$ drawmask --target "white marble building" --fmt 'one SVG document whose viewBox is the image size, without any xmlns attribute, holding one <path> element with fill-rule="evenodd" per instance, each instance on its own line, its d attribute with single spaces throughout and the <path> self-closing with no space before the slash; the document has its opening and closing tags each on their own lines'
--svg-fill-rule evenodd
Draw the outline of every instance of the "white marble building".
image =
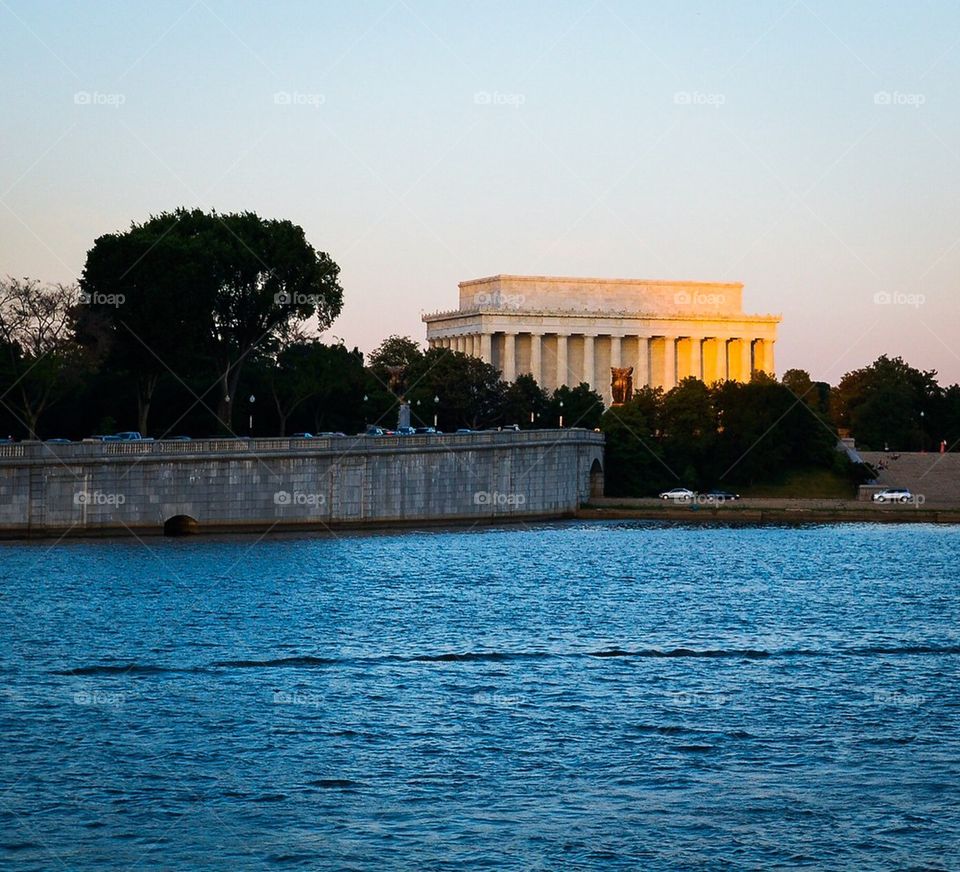
<svg viewBox="0 0 960 872">
<path fill-rule="evenodd" d="M 499 275 L 459 283 L 459 309 L 424 315 L 429 346 L 448 348 L 478 357 L 496 366 L 508 381 L 528 372 L 549 392 L 563 384 L 574 386 L 585 381 L 611 402 L 611 367 L 633 367 L 633 385 L 670 388 L 689 375 L 709 382 L 729 379 L 748 380 L 755 370 L 775 374 L 774 347 L 780 315 L 745 315 L 742 310 L 742 284 Z"/>
</svg>

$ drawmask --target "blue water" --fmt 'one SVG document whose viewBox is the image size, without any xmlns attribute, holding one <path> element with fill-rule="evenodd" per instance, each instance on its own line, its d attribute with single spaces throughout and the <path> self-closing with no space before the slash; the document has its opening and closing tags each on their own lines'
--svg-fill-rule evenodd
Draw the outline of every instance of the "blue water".
<svg viewBox="0 0 960 872">
<path fill-rule="evenodd" d="M 576 523 L 523 528 L 342 537 L 50 543 L 0 546 L 0 866 L 22 869 L 820 869 L 960 869 L 960 527 L 836 526 L 755 529 Z"/>
</svg>

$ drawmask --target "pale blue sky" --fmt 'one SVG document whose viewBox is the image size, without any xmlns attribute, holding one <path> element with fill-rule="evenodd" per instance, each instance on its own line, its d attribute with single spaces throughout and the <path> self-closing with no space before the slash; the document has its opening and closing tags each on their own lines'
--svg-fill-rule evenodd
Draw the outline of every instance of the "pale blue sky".
<svg viewBox="0 0 960 872">
<path fill-rule="evenodd" d="M 960 381 L 960 111 L 960 5 L 943 2 L 597 2 L 228 2 L 221 0 L 85 3 L 0 0 L 0 272 L 57 281 L 76 278 L 93 238 L 179 205 L 251 210 L 294 220 L 341 265 L 347 306 L 330 333 L 368 351 L 388 332 L 425 336 L 419 312 L 455 307 L 457 281 L 501 272 L 744 282 L 747 310 L 783 313 L 777 369 L 801 365 L 830 382 L 886 351 L 940 372 L 942 381 Z M 274 102 L 277 93 L 292 94 L 289 106 Z"/>
</svg>

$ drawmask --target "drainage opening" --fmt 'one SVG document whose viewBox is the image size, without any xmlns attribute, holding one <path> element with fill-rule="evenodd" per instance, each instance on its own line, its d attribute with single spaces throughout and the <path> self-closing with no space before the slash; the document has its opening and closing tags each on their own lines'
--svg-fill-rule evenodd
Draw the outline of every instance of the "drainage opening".
<svg viewBox="0 0 960 872">
<path fill-rule="evenodd" d="M 199 532 L 199 524 L 196 519 L 186 515 L 176 515 L 165 521 L 163 527 L 164 536 L 184 536 L 193 534 Z"/>
</svg>

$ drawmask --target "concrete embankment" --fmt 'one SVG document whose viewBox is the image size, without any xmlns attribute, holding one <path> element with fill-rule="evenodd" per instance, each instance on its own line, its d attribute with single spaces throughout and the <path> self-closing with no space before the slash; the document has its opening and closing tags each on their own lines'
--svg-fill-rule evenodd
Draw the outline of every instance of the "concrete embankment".
<svg viewBox="0 0 960 872">
<path fill-rule="evenodd" d="M 592 431 L 570 429 L 514 432 L 484 432 L 438 436 L 176 441 L 64 444 L 24 443 L 0 446 L 0 538 L 208 532 L 252 532 L 496 522 L 504 520 L 572 517 L 580 505 L 603 488 L 603 435 Z"/>
<path fill-rule="evenodd" d="M 960 524 L 960 503 L 941 503 L 879 504 L 854 500 L 818 499 L 744 499 L 719 503 L 699 501 L 688 503 L 668 501 L 657 499 L 593 498 L 578 511 L 577 517 L 586 520 L 656 520 L 695 523 L 768 524 L 810 524 L 847 522 Z"/>
</svg>

